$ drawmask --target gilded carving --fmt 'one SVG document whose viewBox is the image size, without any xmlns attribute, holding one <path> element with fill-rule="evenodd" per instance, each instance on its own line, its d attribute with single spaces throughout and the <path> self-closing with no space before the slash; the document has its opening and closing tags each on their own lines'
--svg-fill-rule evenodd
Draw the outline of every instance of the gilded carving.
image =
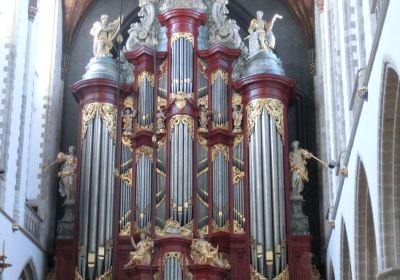
<svg viewBox="0 0 400 280">
<path fill-rule="evenodd" d="M 139 86 L 146 80 L 152 84 L 150 85 L 154 87 L 154 76 L 153 74 L 146 71 L 143 71 L 143 72 L 139 74 L 138 79 L 138 86 Z"/>
<path fill-rule="evenodd" d="M 214 161 L 217 156 L 217 155 L 221 153 L 224 157 L 226 161 L 229 161 L 229 150 L 228 146 L 226 146 L 222 144 L 217 144 L 212 147 L 212 161 Z"/>
<path fill-rule="evenodd" d="M 234 220 L 234 233 L 237 234 L 242 234 L 246 232 L 244 230 L 240 223 L 236 220 Z"/>
<path fill-rule="evenodd" d="M 250 138 L 254 131 L 254 127 L 257 119 L 262 113 L 264 109 L 265 109 L 275 122 L 277 129 L 283 140 L 284 140 L 284 132 L 283 117 L 284 105 L 280 100 L 271 98 L 263 98 L 254 100 L 246 106 L 247 112 L 248 136 Z"/>
<path fill-rule="evenodd" d="M 131 137 L 133 133 L 133 122 L 137 115 L 137 112 L 134 107 L 134 101 L 132 97 L 128 95 L 128 97 L 124 99 L 124 107 L 122 111 L 122 123 L 123 121 L 122 130 L 122 140 L 121 138 L 122 143 L 126 146 L 131 150 L 132 150 L 131 145 Z"/>
<path fill-rule="evenodd" d="M 244 172 L 238 168 L 234 166 L 233 167 L 233 182 L 234 184 L 238 184 L 244 177 Z"/>
<path fill-rule="evenodd" d="M 129 221 L 121 230 L 119 234 L 119 235 L 124 236 L 129 236 L 131 233 L 131 224 Z"/>
<path fill-rule="evenodd" d="M 175 126 L 181 123 L 187 126 L 191 135 L 191 136 L 193 140 L 194 134 L 194 121 L 192 117 L 188 115 L 173 115 L 170 120 L 171 135 L 171 137 L 174 131 L 175 127 Z"/>
<path fill-rule="evenodd" d="M 184 226 L 181 226 L 179 222 L 175 220 L 171 219 L 170 219 L 165 222 L 165 226 L 162 230 L 158 227 L 156 227 L 156 235 L 157 237 L 161 237 L 169 235 L 180 235 L 184 237 L 191 237 L 193 232 L 193 221 L 192 221 Z"/>
<path fill-rule="evenodd" d="M 228 122 L 219 124 L 217 124 L 214 122 L 212 122 L 212 127 L 214 128 L 227 130 L 229 128 L 229 124 Z"/>
<path fill-rule="evenodd" d="M 171 44 L 172 46 L 174 42 L 179 39 L 182 38 L 188 41 L 193 45 L 194 45 L 194 38 L 192 34 L 187 32 L 177 32 L 173 34 L 172 33 L 171 40 Z"/>
<path fill-rule="evenodd" d="M 244 137 L 243 134 L 239 134 L 235 136 L 234 141 L 234 147 L 235 147 L 243 142 Z"/>
<path fill-rule="evenodd" d="M 153 159 L 153 148 L 150 147 L 146 145 L 142 145 L 136 149 L 136 161 L 138 161 L 142 155 L 145 155 L 152 163 Z"/>
<path fill-rule="evenodd" d="M 250 266 L 251 280 L 267 280 L 267 278 L 262 275 L 255 270 L 252 266 Z"/>
<path fill-rule="evenodd" d="M 218 226 L 214 220 L 212 222 L 212 232 L 219 232 L 217 231 L 229 232 L 229 221 L 228 221 L 221 227 Z"/>
<path fill-rule="evenodd" d="M 218 246 L 214 247 L 211 243 L 204 239 L 204 233 L 200 231 L 198 239 L 193 239 L 191 247 L 191 254 L 194 264 L 206 264 L 218 267 L 230 269 L 230 265 L 227 259 L 220 256 L 222 255 L 219 251 Z"/>
<path fill-rule="evenodd" d="M 242 96 L 237 93 L 234 93 L 232 97 L 232 106 L 239 105 L 243 104 L 242 103 Z"/>
<path fill-rule="evenodd" d="M 172 100 L 174 100 L 176 105 L 180 110 L 184 108 L 186 105 L 186 99 L 188 98 L 192 98 L 193 96 L 193 94 L 191 93 L 177 92 L 176 94 L 171 93 L 170 95 Z"/>
<path fill-rule="evenodd" d="M 112 270 L 111 268 L 108 270 L 103 274 L 95 279 L 96 280 L 111 280 L 112 278 Z"/>
<path fill-rule="evenodd" d="M 120 175 L 121 180 L 127 185 L 130 186 L 132 186 L 132 168 L 129 168 L 126 172 Z"/>
<path fill-rule="evenodd" d="M 84 279 L 80 274 L 78 271 L 78 268 L 76 268 L 75 273 L 75 280 L 84 280 Z"/>
<path fill-rule="evenodd" d="M 164 256 L 163 261 L 163 265 L 164 267 L 166 263 L 169 258 L 176 258 L 180 266 L 182 266 L 183 262 L 183 258 L 181 254 L 182 253 L 176 252 L 167 252 Z"/>
<path fill-rule="evenodd" d="M 200 136 L 199 135 L 198 140 L 199 144 L 206 150 L 208 150 L 207 140 L 204 138 Z"/>
<path fill-rule="evenodd" d="M 158 95 L 157 102 L 157 107 L 158 111 L 161 107 L 166 107 L 167 105 L 167 101 L 166 99 L 159 96 Z"/>
<path fill-rule="evenodd" d="M 228 84 L 228 73 L 225 71 L 221 69 L 220 69 L 216 70 L 216 71 L 212 73 L 211 79 L 211 83 L 213 86 L 218 77 L 222 77 L 220 78 L 225 82 L 223 83 Z"/>
<path fill-rule="evenodd" d="M 198 98 L 198 99 L 197 103 L 199 107 L 202 106 L 206 107 L 207 109 L 208 107 L 208 95 L 203 96 L 205 97 Z"/>
<path fill-rule="evenodd" d="M 272 279 L 275 280 L 289 280 L 289 271 L 287 266 L 279 275 Z"/>
<path fill-rule="evenodd" d="M 130 252 L 129 262 L 125 265 L 125 267 L 129 267 L 137 265 L 150 265 L 154 244 L 154 243 L 151 239 L 145 232 L 141 232 L 140 235 L 140 241 L 136 244 L 133 238 L 134 237 L 131 237 L 131 241 L 132 245 L 135 250 Z"/>
<path fill-rule="evenodd" d="M 108 130 L 111 138 L 115 141 L 116 137 L 116 122 L 117 110 L 115 106 L 111 104 L 107 103 L 102 103 L 96 102 L 85 105 L 82 111 L 82 140 L 85 138 L 89 123 L 94 119 L 97 113 L 99 114 L 100 118 L 102 118 L 105 123 Z"/>
</svg>

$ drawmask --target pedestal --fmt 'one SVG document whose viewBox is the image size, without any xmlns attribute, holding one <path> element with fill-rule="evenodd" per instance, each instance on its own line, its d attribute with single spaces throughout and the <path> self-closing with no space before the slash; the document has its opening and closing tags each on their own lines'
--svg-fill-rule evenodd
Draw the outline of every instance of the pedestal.
<svg viewBox="0 0 400 280">
<path fill-rule="evenodd" d="M 289 275 L 296 275 L 296 280 L 309 280 L 311 275 L 311 241 L 312 237 L 310 235 L 300 236 L 296 236 L 292 235 L 289 242 L 290 246 L 289 257 Z"/>
<path fill-rule="evenodd" d="M 65 240 L 66 239 L 73 239 L 74 231 L 74 214 L 75 202 L 73 201 L 66 201 L 63 205 L 64 210 L 64 214 L 62 218 L 58 221 L 57 228 L 57 239 Z"/>
<path fill-rule="evenodd" d="M 305 201 L 301 195 L 297 195 L 299 196 L 291 196 L 290 198 L 291 216 L 291 231 L 292 235 L 309 235 L 309 222 L 308 217 L 304 214 L 303 210 L 303 206 Z"/>
<path fill-rule="evenodd" d="M 196 280 L 203 280 L 207 279 L 208 280 L 221 280 L 226 278 L 226 275 L 228 270 L 226 269 L 213 266 L 209 265 L 191 265 L 190 264 L 189 269 L 193 275 L 193 279 Z"/>
<path fill-rule="evenodd" d="M 68 280 L 75 279 L 75 269 L 74 269 L 76 261 L 76 254 L 74 248 L 74 244 L 73 240 L 64 240 L 58 239 L 56 242 L 56 278 L 54 279 L 61 280 Z"/>
<path fill-rule="evenodd" d="M 126 276 L 128 280 L 153 280 L 154 278 L 155 273 L 157 272 L 158 268 L 157 266 L 150 266 L 136 265 L 138 266 L 128 267 L 123 269 Z"/>
</svg>

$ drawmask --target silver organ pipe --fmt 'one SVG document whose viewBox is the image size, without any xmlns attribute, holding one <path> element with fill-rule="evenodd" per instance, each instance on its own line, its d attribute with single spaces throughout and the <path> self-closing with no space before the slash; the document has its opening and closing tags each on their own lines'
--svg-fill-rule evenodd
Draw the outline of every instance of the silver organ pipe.
<svg viewBox="0 0 400 280">
<path fill-rule="evenodd" d="M 114 184 L 113 169 L 115 157 L 114 141 L 107 126 L 100 109 L 101 108 L 115 112 L 115 118 L 116 116 L 115 106 L 108 104 L 94 103 L 85 106 L 92 106 L 96 112 L 92 119 L 87 123 L 87 130 L 82 143 L 82 165 L 80 186 L 80 209 L 82 209 L 82 214 L 80 214 L 79 233 L 79 238 L 81 241 L 78 256 L 78 273 L 87 279 L 94 279 L 102 275 L 111 268 L 111 252 L 106 250 L 109 242 L 112 238 L 113 218 L 113 192 Z"/>
<path fill-rule="evenodd" d="M 250 137 L 249 149 L 250 191 L 250 222 L 251 226 L 250 231 L 251 239 L 253 240 L 251 256 L 253 268 L 261 274 L 271 279 L 280 273 L 286 267 L 286 254 L 282 245 L 285 243 L 285 216 L 284 212 L 285 202 L 284 194 L 283 143 L 275 121 L 270 115 L 265 105 L 255 119 L 254 130 Z"/>
</svg>

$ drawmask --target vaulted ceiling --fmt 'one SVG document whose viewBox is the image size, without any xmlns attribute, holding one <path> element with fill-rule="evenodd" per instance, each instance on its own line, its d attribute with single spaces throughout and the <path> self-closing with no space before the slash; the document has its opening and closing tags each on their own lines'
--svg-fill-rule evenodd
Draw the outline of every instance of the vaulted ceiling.
<svg viewBox="0 0 400 280">
<path fill-rule="evenodd" d="M 63 66 L 68 68 L 69 60 L 69 55 L 73 45 L 75 37 L 79 29 L 82 20 L 91 4 L 97 0 L 63 0 L 64 16 L 64 36 L 63 49 L 64 57 Z M 314 48 L 314 0 L 282 0 L 297 20 L 303 32 L 306 44 L 309 49 Z"/>
</svg>

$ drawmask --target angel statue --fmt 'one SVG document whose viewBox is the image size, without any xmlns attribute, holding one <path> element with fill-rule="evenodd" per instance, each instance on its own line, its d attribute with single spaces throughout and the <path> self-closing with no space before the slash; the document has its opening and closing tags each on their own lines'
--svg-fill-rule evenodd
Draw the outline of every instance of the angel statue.
<svg viewBox="0 0 400 280">
<path fill-rule="evenodd" d="M 259 51 L 267 51 L 275 49 L 275 37 L 272 31 L 276 19 L 280 19 L 284 18 L 276 13 L 270 21 L 263 21 L 263 12 L 258 10 L 256 14 L 257 18 L 252 20 L 248 30 L 250 35 L 245 39 L 250 38 L 250 50 L 256 49 Z M 253 36 L 256 36 L 256 45 L 252 46 L 255 42 L 252 40 Z"/>
<path fill-rule="evenodd" d="M 290 165 L 291 178 L 292 190 L 292 196 L 301 196 L 301 192 L 303 191 L 304 187 L 304 182 L 309 182 L 308 171 L 306 167 L 307 163 L 307 159 L 311 159 L 310 153 L 306 150 L 299 148 L 299 141 L 293 141 L 291 147 L 292 145 L 292 150 L 289 155 Z"/>
<path fill-rule="evenodd" d="M 127 267 L 138 265 L 150 265 L 151 261 L 151 257 L 154 245 L 154 242 L 148 237 L 146 233 L 142 231 L 140 234 L 140 241 L 136 244 L 133 238 L 134 237 L 131 237 L 131 241 L 132 245 L 135 250 L 135 251 L 130 252 L 130 258 L 129 262 L 124 266 Z"/>
<path fill-rule="evenodd" d="M 165 107 L 163 106 L 162 105 L 156 115 L 157 129 L 157 133 L 161 133 L 165 132 L 165 122 L 166 118 Z"/>
<path fill-rule="evenodd" d="M 108 20 L 108 15 L 102 15 L 100 21 L 96 21 L 90 31 L 90 33 L 94 38 L 93 51 L 95 58 L 107 57 L 111 56 L 110 51 L 113 46 L 112 41 L 117 34 L 119 30 L 120 17 L 113 22 L 109 23 Z"/>
<path fill-rule="evenodd" d="M 208 241 L 204 239 L 204 233 L 200 231 L 199 234 L 199 239 L 193 239 L 191 247 L 191 255 L 195 264 L 206 264 L 223 268 L 228 268 L 229 270 L 230 266 L 227 260 L 222 260 L 219 255 L 218 246 L 216 248 L 211 245 Z"/>
<path fill-rule="evenodd" d="M 241 105 L 235 105 L 233 109 L 232 115 L 234 126 L 234 132 L 241 132 L 241 127 L 243 115 L 243 109 Z"/>
<path fill-rule="evenodd" d="M 75 182 L 77 162 L 77 158 L 75 155 L 75 146 L 70 146 L 68 150 L 69 151 L 68 155 L 61 152 L 58 154 L 56 160 L 48 165 L 44 172 L 47 172 L 48 168 L 58 163 L 63 163 L 58 174 L 59 179 L 60 177 L 59 190 L 61 196 L 66 197 L 66 201 L 75 201 Z"/>
<path fill-rule="evenodd" d="M 208 132 L 207 127 L 211 113 L 208 111 L 206 106 L 202 105 L 201 107 L 200 105 L 199 118 L 199 131 L 202 132 Z"/>
<path fill-rule="evenodd" d="M 218 26 L 216 27 L 221 27 L 225 23 L 227 16 L 226 16 L 229 12 L 229 11 L 226 6 L 227 4 L 228 6 L 228 0 L 214 0 L 212 7 L 212 18 L 215 23 Z"/>
</svg>

